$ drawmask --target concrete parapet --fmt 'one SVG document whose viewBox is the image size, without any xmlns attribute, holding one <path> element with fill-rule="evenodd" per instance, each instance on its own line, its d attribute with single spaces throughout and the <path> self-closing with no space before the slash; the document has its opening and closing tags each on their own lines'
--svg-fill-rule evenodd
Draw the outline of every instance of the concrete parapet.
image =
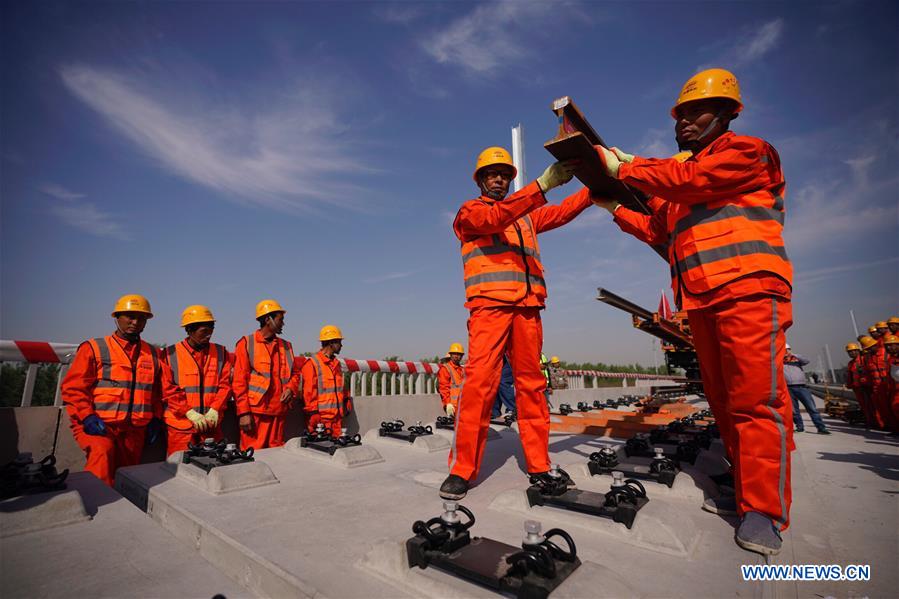
<svg viewBox="0 0 899 599">
<path fill-rule="evenodd" d="M 331 454 L 301 446 L 299 436 L 286 441 L 283 449 L 292 455 L 300 456 L 304 459 L 308 459 L 346 469 L 361 467 L 386 461 L 383 457 L 375 448 L 368 444 L 343 447 Z"/>
<path fill-rule="evenodd" d="M 50 529 L 90 520 L 79 491 L 73 490 L 62 490 L 53 492 L 39 493 L 10 498 L 0 502 L 0 538 L 5 538 L 26 533 Z"/>
</svg>

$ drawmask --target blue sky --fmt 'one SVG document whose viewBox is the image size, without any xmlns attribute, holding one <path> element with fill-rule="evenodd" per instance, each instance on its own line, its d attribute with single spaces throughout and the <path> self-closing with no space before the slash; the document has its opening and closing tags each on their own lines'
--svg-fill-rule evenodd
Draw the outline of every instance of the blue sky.
<svg viewBox="0 0 899 599">
<path fill-rule="evenodd" d="M 260 298 L 275 297 L 288 308 L 286 335 L 302 351 L 315 349 L 318 328 L 328 321 L 344 328 L 346 356 L 372 359 L 392 354 L 412 359 L 444 352 L 450 341 L 467 341 L 459 248 L 449 225 L 459 205 L 477 194 L 470 177 L 474 158 L 485 145 L 510 145 L 510 126 L 524 124 L 528 175 L 535 178 L 552 160 L 541 145 L 556 134 L 551 99 L 570 94 L 608 142 L 640 155 L 665 156 L 676 152 L 669 109 L 683 82 L 698 69 L 718 65 L 736 72 L 747 107 L 732 129 L 768 139 L 781 153 L 788 185 L 786 243 L 796 271 L 792 344 L 814 359 L 827 342 L 838 364 L 845 362 L 840 346 L 850 338 L 849 307 L 863 325 L 899 312 L 897 90 L 899 9 L 891 2 L 752 3 L 670 2 L 571 2 L 227 2 L 5 2 L 2 9 L 0 338 L 73 342 L 111 330 L 109 311 L 116 296 L 133 291 L 149 296 L 156 314 L 144 334 L 150 342 L 179 339 L 179 313 L 188 303 L 208 303 L 218 317 L 217 340 L 229 344 L 254 327 L 253 307 Z M 550 295 L 544 321 L 547 352 L 572 361 L 653 362 L 649 337 L 633 330 L 627 316 L 594 300 L 599 285 L 653 309 L 669 284 L 666 267 L 651 250 L 618 230 L 606 212 L 592 207 L 572 224 L 541 237 Z M 555 202 L 578 189 L 575 181 L 550 195 Z"/>
</svg>

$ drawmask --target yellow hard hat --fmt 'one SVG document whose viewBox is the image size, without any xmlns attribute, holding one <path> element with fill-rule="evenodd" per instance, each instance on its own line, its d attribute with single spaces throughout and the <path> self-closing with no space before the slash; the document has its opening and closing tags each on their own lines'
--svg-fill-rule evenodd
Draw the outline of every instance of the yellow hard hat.
<svg viewBox="0 0 899 599">
<path fill-rule="evenodd" d="M 888 334 L 884 336 L 884 345 L 899 344 L 899 336 L 897 336 L 892 334 Z"/>
<path fill-rule="evenodd" d="M 259 302 L 256 307 L 256 317 L 257 319 L 263 316 L 276 312 L 286 312 L 277 301 L 270 299 L 266 299 Z"/>
<path fill-rule="evenodd" d="M 870 326 L 868 330 L 869 333 L 873 333 L 878 332 L 877 330 L 877 326 Z"/>
<path fill-rule="evenodd" d="M 153 317 L 149 301 L 144 296 L 136 294 L 127 294 L 122 296 L 116 301 L 114 309 L 111 315 L 114 316 L 118 313 L 123 312 L 137 312 L 146 314 L 148 319 Z"/>
<path fill-rule="evenodd" d="M 319 341 L 328 341 L 340 339 L 344 339 L 341 330 L 337 326 L 331 325 L 326 325 L 320 330 Z"/>
<path fill-rule="evenodd" d="M 877 345 L 879 343 L 875 339 L 869 336 L 862 336 L 860 341 L 863 349 L 867 350 Z"/>
<path fill-rule="evenodd" d="M 893 316 L 895 317 L 890 317 L 887 322 L 889 324 L 899 324 L 899 317 Z"/>
<path fill-rule="evenodd" d="M 449 348 L 448 353 L 449 354 L 455 353 L 464 354 L 464 350 L 463 346 L 459 343 L 452 343 Z"/>
<path fill-rule="evenodd" d="M 191 324 L 203 322 L 216 322 L 211 311 L 207 306 L 201 305 L 193 305 L 186 307 L 182 314 L 180 326 L 184 327 Z"/>
<path fill-rule="evenodd" d="M 886 321 L 878 321 L 874 326 L 878 329 L 884 328 L 888 328 L 888 325 Z"/>
<path fill-rule="evenodd" d="M 739 113 L 743 108 L 738 80 L 733 73 L 727 70 L 718 68 L 712 68 L 700 72 L 689 79 L 685 83 L 671 112 L 672 117 L 677 119 L 677 110 L 681 105 L 693 101 L 710 98 L 722 98 L 731 100 L 736 103 L 735 113 Z"/>
<path fill-rule="evenodd" d="M 475 169 L 473 174 L 473 178 L 476 183 L 478 182 L 478 172 L 483 168 L 494 165 L 506 165 L 511 167 L 513 171 L 513 179 L 517 174 L 517 170 L 510 154 L 505 148 L 495 146 L 487 148 L 481 152 L 478 156 Z"/>
<path fill-rule="evenodd" d="M 853 350 L 860 351 L 860 347 L 857 343 L 849 342 L 845 347 L 845 351 L 849 352 L 849 351 Z"/>
<path fill-rule="evenodd" d="M 558 356 L 552 356 L 552 357 L 550 360 L 551 363 L 555 364 L 560 363 L 560 360 Z"/>
</svg>

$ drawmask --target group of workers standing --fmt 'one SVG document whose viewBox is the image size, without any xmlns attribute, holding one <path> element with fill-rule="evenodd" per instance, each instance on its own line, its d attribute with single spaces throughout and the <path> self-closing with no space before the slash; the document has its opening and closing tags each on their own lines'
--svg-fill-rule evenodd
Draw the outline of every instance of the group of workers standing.
<svg viewBox="0 0 899 599">
<path fill-rule="evenodd" d="M 717 422 L 732 470 L 734 494 L 708 502 L 703 509 L 742 518 L 735 539 L 742 548 L 766 554 L 778 554 L 782 544 L 780 532 L 788 527 L 791 498 L 790 453 L 794 450 L 791 403 L 784 377 L 785 333 L 792 323 L 792 267 L 783 244 L 785 182 L 778 153 L 766 140 L 729 132 L 729 125 L 744 109 L 736 76 L 723 69 L 706 69 L 686 81 L 671 113 L 680 154 L 670 159 L 645 158 L 596 145 L 602 174 L 650 195 L 651 215 L 643 214 L 583 188 L 556 205 L 547 205 L 546 192 L 569 181 L 583 165 L 577 160 L 554 163 L 536 180 L 508 196 L 517 169 L 506 149 L 491 146 L 477 157 L 473 177 L 481 195 L 462 204 L 452 225 L 460 242 L 468 322 L 470 355 L 457 409 L 455 434 L 449 460 L 450 472 L 439 492 L 446 499 L 462 499 L 477 478 L 484 451 L 491 406 L 499 384 L 502 355 L 508 355 L 514 373 L 519 430 L 531 485 L 572 481 L 564 471 L 549 473 L 549 415 L 544 395 L 547 384 L 538 360 L 542 345 L 541 315 L 547 295 L 537 235 L 568 223 L 593 204 L 608 210 L 622 230 L 667 254 L 676 301 L 690 322 L 706 395 Z"/>
<path fill-rule="evenodd" d="M 320 332 L 321 349 L 312 357 L 297 360 L 290 342 L 280 338 L 286 311 L 274 300 L 259 301 L 255 311 L 258 329 L 238 340 L 233 352 L 211 341 L 216 321 L 208 306 L 191 305 L 182 312 L 181 325 L 187 334 L 184 340 L 159 350 L 140 338 L 148 319 L 154 317 L 148 300 L 139 294 L 121 296 L 112 311 L 116 332 L 81 343 L 60 388 L 75 439 L 86 455 L 86 469 L 112 487 L 117 468 L 138 464 L 145 444 L 154 444 L 165 429 L 168 455 L 202 442 L 205 438 L 222 439 L 222 418 L 229 401 L 233 398 L 240 431 L 240 446 L 258 449 L 283 445 L 288 410 L 301 403 L 308 430 L 313 431 L 320 424 L 334 436 L 341 435 L 344 417 L 352 410 L 352 400 L 345 387 L 338 356 L 342 348 L 343 334 L 337 326 L 325 325 Z"/>
<path fill-rule="evenodd" d="M 853 391 L 864 416 L 866 428 L 885 430 L 893 434 L 899 434 L 899 317 L 894 316 L 869 327 L 867 335 L 860 335 L 857 342 L 848 343 L 845 348 L 850 358 L 847 368 L 846 387 Z"/>
</svg>

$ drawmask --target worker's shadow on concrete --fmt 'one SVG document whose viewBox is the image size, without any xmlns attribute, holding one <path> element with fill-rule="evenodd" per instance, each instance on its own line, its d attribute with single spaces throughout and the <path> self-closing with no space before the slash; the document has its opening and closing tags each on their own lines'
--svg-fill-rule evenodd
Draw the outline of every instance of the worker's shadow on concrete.
<svg viewBox="0 0 899 599">
<path fill-rule="evenodd" d="M 549 452 L 569 452 L 578 456 L 588 459 L 591 454 L 608 445 L 615 445 L 616 447 L 621 444 L 607 439 L 602 439 L 592 438 L 586 439 L 580 435 L 571 436 L 568 435 L 554 440 L 550 437 Z"/>
<path fill-rule="evenodd" d="M 892 445 L 899 445 L 899 437 L 892 437 L 881 431 L 871 430 L 867 430 L 861 426 L 853 426 L 841 421 L 837 421 L 827 420 L 828 429 L 834 432 L 839 432 L 849 434 L 856 436 L 862 437 L 869 441 L 879 442 Z"/>
<path fill-rule="evenodd" d="M 527 467 L 519 437 L 514 429 L 508 428 L 500 433 L 502 440 L 488 441 L 483 456 L 478 481 L 474 486 L 489 479 L 491 475 L 504 466 L 510 457 L 515 457 L 518 466 L 522 473 L 527 473 Z"/>
<path fill-rule="evenodd" d="M 869 471 L 885 479 L 895 481 L 899 481 L 899 463 L 894 455 L 888 455 L 881 453 L 864 452 L 846 453 L 840 453 L 818 452 L 818 459 L 837 462 L 859 464 L 861 468 Z"/>
</svg>

